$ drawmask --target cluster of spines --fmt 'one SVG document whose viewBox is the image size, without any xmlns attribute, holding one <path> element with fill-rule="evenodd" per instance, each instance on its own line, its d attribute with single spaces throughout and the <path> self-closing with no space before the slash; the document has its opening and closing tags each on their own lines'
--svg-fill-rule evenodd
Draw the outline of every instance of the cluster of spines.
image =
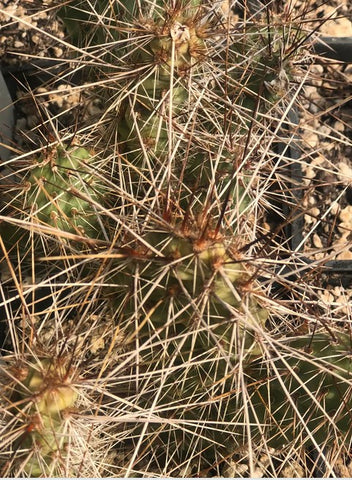
<svg viewBox="0 0 352 480">
<path fill-rule="evenodd" d="M 26 359 L 20 363 L 16 362 L 5 367 L 5 361 L 1 368 L 1 376 L 3 380 L 1 404 L 3 410 L 8 413 L 3 420 L 10 423 L 13 430 L 17 432 L 17 439 L 12 441 L 13 452 L 7 451 L 8 464 L 11 464 L 13 453 L 18 456 L 17 466 L 20 473 L 30 477 L 49 476 L 58 476 L 64 470 L 61 466 L 65 464 L 65 445 L 70 442 L 69 434 L 65 429 L 65 413 L 74 407 L 77 396 L 73 374 L 67 361 L 48 357 Z"/>
</svg>

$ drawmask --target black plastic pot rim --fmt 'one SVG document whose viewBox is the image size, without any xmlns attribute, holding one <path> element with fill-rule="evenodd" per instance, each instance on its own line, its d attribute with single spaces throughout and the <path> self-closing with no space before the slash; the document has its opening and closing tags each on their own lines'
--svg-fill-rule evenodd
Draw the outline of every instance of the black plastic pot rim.
<svg viewBox="0 0 352 480">
<path fill-rule="evenodd" d="M 301 263 L 306 264 L 304 271 L 311 271 L 317 269 L 328 275 L 335 275 L 352 277 L 352 260 L 313 260 L 305 256 L 302 250 L 304 245 L 303 234 L 303 230 L 304 224 L 303 215 L 296 215 L 295 206 L 292 210 L 287 209 L 284 212 L 287 218 L 293 217 L 285 229 L 286 233 L 286 237 L 290 239 L 290 246 L 293 253 L 298 255 Z M 291 158 L 290 176 L 292 180 L 292 187 L 291 198 L 292 204 L 298 207 L 301 205 L 303 193 L 302 173 L 299 160 L 301 155 L 299 147 L 293 143 L 289 145 L 283 143 L 279 145 L 279 154 L 285 151 L 285 156 Z M 292 108 L 288 114 L 288 119 L 291 126 L 298 123 L 298 113 Z M 296 275 L 292 266 L 291 274 Z M 302 185 L 302 188 L 297 188 L 298 185 Z M 352 47 L 352 37 L 351 39 L 351 49 Z"/>
<path fill-rule="evenodd" d="M 331 59 L 337 60 L 341 62 L 348 63 L 352 63 L 352 37 L 343 37 L 323 36 L 316 41 L 314 45 L 314 50 L 317 54 L 325 57 Z"/>
</svg>

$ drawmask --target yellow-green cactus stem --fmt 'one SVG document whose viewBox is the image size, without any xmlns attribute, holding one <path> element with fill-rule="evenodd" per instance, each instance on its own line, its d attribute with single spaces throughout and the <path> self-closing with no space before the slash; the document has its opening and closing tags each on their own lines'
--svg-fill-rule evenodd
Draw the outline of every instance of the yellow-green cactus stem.
<svg viewBox="0 0 352 480">
<path fill-rule="evenodd" d="M 187 110 L 187 103 L 189 95 L 189 90 L 185 79 L 190 73 L 195 64 L 199 62 L 206 52 L 204 41 L 204 24 L 199 22 L 198 14 L 200 1 L 180 2 L 174 9 L 170 7 L 166 8 L 161 2 L 155 2 L 152 15 L 139 18 L 133 17 L 128 19 L 140 27 L 135 30 L 140 33 L 143 43 L 138 49 L 134 46 L 130 56 L 131 68 L 138 66 L 144 69 L 145 73 L 136 77 L 135 86 L 129 85 L 132 90 L 127 99 L 123 104 L 120 111 L 119 131 L 120 143 L 123 151 L 142 164 L 145 153 L 158 160 L 162 154 L 166 155 L 174 140 L 170 136 L 174 130 L 172 123 L 177 121 L 177 117 Z M 134 40 L 138 43 L 138 34 Z"/>
<path fill-rule="evenodd" d="M 20 386 L 22 391 L 21 396 L 24 398 L 31 394 L 37 395 L 35 401 L 35 411 L 45 416 L 57 415 L 63 410 L 73 405 L 78 395 L 71 385 L 66 385 L 70 373 L 66 364 L 47 359 L 42 359 L 36 364 L 29 368 L 27 375 Z"/>
<path fill-rule="evenodd" d="M 16 195 L 7 200 L 10 207 L 10 221 L 1 223 L 1 233 L 6 243 L 10 246 L 21 237 L 26 238 L 25 230 L 11 223 L 11 218 L 18 219 L 33 226 L 36 233 L 42 233 L 48 235 L 62 232 L 62 238 L 65 232 L 79 237 L 98 238 L 101 234 L 101 227 L 99 221 L 99 213 L 96 209 L 96 203 L 102 204 L 104 197 L 102 186 L 96 180 L 91 168 L 94 157 L 93 153 L 83 147 L 75 147 L 57 146 L 49 149 L 29 166 L 28 173 L 16 187 Z M 14 176 L 19 178 L 15 171 Z"/>
<path fill-rule="evenodd" d="M 17 442 L 17 448 L 24 449 L 23 458 L 23 472 L 30 477 L 60 476 L 60 462 L 65 462 L 65 444 L 69 442 L 64 426 L 65 420 L 65 412 L 73 408 L 78 396 L 77 390 L 73 384 L 73 373 L 70 369 L 69 362 L 62 359 L 46 358 L 31 358 L 23 368 L 13 368 L 13 375 L 17 377 L 11 400 L 16 405 L 13 410 L 19 421 L 25 426 L 23 434 Z"/>
<path fill-rule="evenodd" d="M 231 345 L 232 332 L 239 321 L 239 332 L 249 332 L 254 328 L 263 328 L 268 317 L 268 312 L 258 301 L 259 295 L 255 294 L 256 285 L 251 278 L 251 270 L 244 259 L 236 256 L 235 249 L 230 246 L 220 237 L 212 238 L 212 233 L 201 239 L 195 227 L 194 231 L 157 232 L 148 234 L 144 237 L 144 242 L 150 245 L 150 250 L 144 244 L 134 250 L 129 261 L 124 260 L 117 268 L 109 285 L 116 283 L 116 288 L 110 287 L 113 302 L 122 303 L 124 298 L 126 302 L 123 314 L 127 317 L 135 312 L 136 302 L 133 292 L 137 289 L 139 298 L 144 299 L 143 308 L 139 314 L 141 323 L 153 325 L 153 329 L 163 327 L 167 321 L 168 305 L 173 305 L 173 310 L 176 316 L 175 327 L 179 333 L 200 321 L 196 305 L 205 299 L 207 306 L 203 328 L 207 328 L 214 333 L 216 339 L 221 337 Z M 250 332 L 245 343 L 248 348 L 253 344 L 254 336 Z M 236 357 L 237 353 L 233 351 L 229 355 Z M 138 277 L 138 286 L 136 286 L 136 277 Z M 160 256 L 154 253 L 159 250 Z M 203 337 L 209 338 L 209 334 Z"/>
</svg>

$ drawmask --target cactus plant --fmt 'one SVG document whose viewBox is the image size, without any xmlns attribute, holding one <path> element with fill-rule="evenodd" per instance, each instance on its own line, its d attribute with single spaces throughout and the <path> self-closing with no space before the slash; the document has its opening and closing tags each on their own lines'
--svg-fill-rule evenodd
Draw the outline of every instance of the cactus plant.
<svg viewBox="0 0 352 480">
<path fill-rule="evenodd" d="M 304 442 L 306 446 L 313 445 L 323 449 L 335 442 L 349 443 L 351 438 L 350 416 L 351 400 L 351 362 L 350 353 L 351 345 L 349 333 L 339 333 L 332 335 L 326 332 L 288 339 L 281 345 L 286 348 L 282 351 L 276 347 L 266 365 L 262 362 L 253 362 L 247 372 L 250 378 L 248 383 L 253 409 L 251 416 L 254 424 L 259 421 L 265 433 L 268 445 L 280 446 Z"/>
<path fill-rule="evenodd" d="M 55 466 L 55 458 L 56 452 L 63 451 L 65 440 L 63 415 L 66 409 L 73 408 L 77 395 L 71 383 L 68 366 L 49 358 L 29 360 L 20 367 L 7 372 L 9 377 L 12 391 L 5 393 L 4 397 L 8 396 L 13 406 L 14 417 L 18 419 L 22 426 L 19 430 L 23 432 L 19 439 L 19 444 L 16 448 L 26 449 L 23 471 L 28 476 L 37 477 L 46 472 L 51 476 L 56 475 L 58 471 Z"/>
<path fill-rule="evenodd" d="M 310 298 L 297 309 L 295 295 L 309 296 L 307 284 L 295 286 L 277 275 L 278 251 L 290 255 L 285 246 L 278 245 L 262 219 L 273 195 L 284 203 L 290 183 L 277 165 L 291 161 L 282 154 L 279 162 L 276 147 L 281 138 L 292 143 L 295 136 L 283 128 L 290 123 L 288 112 L 303 89 L 305 78 L 297 83 L 297 74 L 308 75 L 309 65 L 300 69 L 306 58 L 304 19 L 295 24 L 287 8 L 280 15 L 265 7 L 258 16 L 245 9 L 243 18 L 235 20 L 224 2 L 192 0 L 133 2 L 127 0 L 90 2 L 73 0 L 58 11 L 71 36 L 73 61 L 89 74 L 91 96 L 103 102 L 101 112 L 77 128 L 78 147 L 59 142 L 21 171 L 13 160 L 14 195 L 6 200 L 1 228 L 6 256 L 21 305 L 15 308 L 15 295 L 4 299 L 13 337 L 13 350 L 24 350 L 25 377 L 15 380 L 4 398 L 4 412 L 27 434 L 7 443 L 12 454 L 11 468 L 5 463 L 5 472 L 31 476 L 88 474 L 195 476 L 222 475 L 229 460 L 246 448 L 249 453 L 250 475 L 254 474 L 254 457 L 274 446 L 276 453 L 315 447 L 321 456 L 339 440 L 346 450 L 349 444 L 349 345 L 347 333 L 336 333 L 337 345 L 331 345 L 331 335 L 319 331 L 311 336 L 294 336 L 289 326 L 293 321 L 309 331 L 316 319 L 309 309 Z M 87 409 L 102 424 L 99 433 L 110 454 L 114 450 L 117 460 L 92 460 L 87 469 L 76 468 L 76 458 L 65 453 L 64 443 L 78 440 L 64 429 L 73 409 L 84 424 Z M 45 315 L 36 301 L 36 266 L 31 262 L 33 286 L 24 289 L 20 256 L 39 258 L 45 244 L 54 269 L 41 272 L 44 288 L 63 289 L 63 300 L 55 299 Z M 97 329 L 111 316 L 110 334 L 123 332 L 124 351 L 116 353 L 116 337 L 111 338 L 89 367 L 92 347 L 92 311 Z M 41 335 L 54 324 L 50 347 L 57 343 L 53 355 L 33 352 Z M 291 286 L 293 301 L 276 297 L 272 277 Z M 95 450 L 89 434 L 83 433 L 81 450 Z M 70 377 L 71 360 L 80 373 L 76 382 Z M 85 394 L 84 385 L 97 390 L 98 396 Z M 24 327 L 31 314 L 42 319 Z M 328 435 L 324 435 L 323 419 L 329 419 Z M 29 242 L 28 230 L 34 230 L 35 242 Z M 269 190 L 280 185 L 279 194 Z"/>
<path fill-rule="evenodd" d="M 106 440 L 106 434 L 112 436 L 118 422 L 113 411 L 121 405 L 116 400 L 113 387 L 121 374 L 121 390 L 124 386 L 123 376 L 128 368 L 123 366 L 128 349 L 123 343 L 123 333 L 102 308 L 101 302 L 97 304 L 94 295 L 84 300 L 81 292 L 55 286 L 52 279 L 49 288 L 51 294 L 48 299 L 45 288 L 38 292 L 46 302 L 31 304 L 32 295 L 31 288 L 23 287 L 23 304 L 18 307 L 12 299 L 10 304 L 13 318 L 7 320 L 13 331 L 12 342 L 6 338 L 2 353 L 0 367 L 0 383 L 1 387 L 0 402 L 1 415 L 0 426 L 1 438 L 0 463 L 2 476 L 29 477 L 63 477 L 73 475 L 85 477 L 94 474 L 99 477 L 115 474 L 113 444 Z M 105 349 L 114 348 L 114 358 L 105 359 Z M 110 398 L 106 405 L 98 405 L 102 398 Z M 15 351 L 9 351 L 11 343 L 15 344 Z M 93 314 L 94 309 L 99 312 L 99 316 Z M 23 305 L 27 313 L 23 313 Z"/>
<path fill-rule="evenodd" d="M 53 238 L 58 237 L 62 243 L 66 237 L 69 241 L 77 239 L 82 241 L 101 237 L 102 225 L 96 205 L 104 205 L 104 187 L 94 174 L 93 160 L 95 154 L 82 147 L 61 145 L 50 147 L 31 162 L 22 161 L 21 170 L 25 174 L 18 174 L 18 164 L 13 165 L 13 172 L 7 175 L 3 181 L 3 189 L 6 184 L 12 183 L 4 195 L 3 209 L 8 215 L 9 220 L 3 219 L 1 226 L 1 233 L 6 246 L 12 250 L 19 240 L 22 245 L 22 254 L 30 242 L 30 232 L 34 232 L 34 236 L 37 255 L 41 250 L 39 237 L 43 235 Z M 53 241 L 50 249 L 56 249 Z M 30 164 L 25 167 L 23 163 Z"/>
</svg>

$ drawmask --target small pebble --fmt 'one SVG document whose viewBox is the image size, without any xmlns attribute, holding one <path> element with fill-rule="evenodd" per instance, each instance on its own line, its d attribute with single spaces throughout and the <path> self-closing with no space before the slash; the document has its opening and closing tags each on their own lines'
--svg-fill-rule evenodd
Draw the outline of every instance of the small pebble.
<svg viewBox="0 0 352 480">
<path fill-rule="evenodd" d="M 319 142 L 319 135 L 313 132 L 308 132 L 304 135 L 304 139 L 307 145 L 313 148 L 317 147 Z"/>
<path fill-rule="evenodd" d="M 41 39 L 39 35 L 35 34 L 31 36 L 31 39 L 34 44 L 39 44 L 41 41 Z"/>
<path fill-rule="evenodd" d="M 335 201 L 331 204 L 330 209 L 331 214 L 335 216 L 338 212 L 340 208 L 338 203 L 339 202 Z"/>
<path fill-rule="evenodd" d="M 334 122 L 333 126 L 333 130 L 338 131 L 336 132 L 343 133 L 345 131 L 345 127 L 344 123 L 338 120 Z"/>
<path fill-rule="evenodd" d="M 54 54 L 55 57 L 58 58 L 62 57 L 63 55 L 63 49 L 59 47 L 53 47 L 52 50 Z"/>
<path fill-rule="evenodd" d="M 310 179 L 311 179 L 315 178 L 316 174 L 316 169 L 310 166 L 311 167 L 308 167 L 305 173 L 305 178 Z"/>
<path fill-rule="evenodd" d="M 334 302 L 334 295 L 328 290 L 324 290 L 324 291 L 321 296 L 322 301 L 327 304 L 330 304 Z"/>
<path fill-rule="evenodd" d="M 305 214 L 304 217 L 304 221 L 306 225 L 310 225 L 316 220 L 313 217 L 307 214 Z"/>
<path fill-rule="evenodd" d="M 320 212 L 319 208 L 315 207 L 314 207 L 310 209 L 309 213 L 314 217 L 316 221 L 319 216 Z"/>
<path fill-rule="evenodd" d="M 352 170 L 351 166 L 350 166 L 344 162 L 340 162 L 338 163 L 339 173 L 339 178 L 342 182 L 346 184 L 350 184 L 352 181 Z"/>
<path fill-rule="evenodd" d="M 346 249 L 346 250 L 342 252 L 338 255 L 337 255 L 336 259 L 339 260 L 352 260 L 352 251 Z"/>
<path fill-rule="evenodd" d="M 19 49 L 23 47 L 24 47 L 24 43 L 18 40 L 17 39 L 14 43 L 14 47 L 17 49 Z"/>
<path fill-rule="evenodd" d="M 348 205 L 348 206 L 342 209 L 339 216 L 340 220 L 346 225 L 350 225 L 352 228 L 352 205 Z"/>
<path fill-rule="evenodd" d="M 319 129 L 319 135 L 323 136 L 327 136 L 331 134 L 331 128 L 326 125 L 322 125 Z"/>
<path fill-rule="evenodd" d="M 320 249 L 324 247 L 323 246 L 321 239 L 318 234 L 314 233 L 313 238 L 313 244 L 316 248 Z"/>
</svg>

